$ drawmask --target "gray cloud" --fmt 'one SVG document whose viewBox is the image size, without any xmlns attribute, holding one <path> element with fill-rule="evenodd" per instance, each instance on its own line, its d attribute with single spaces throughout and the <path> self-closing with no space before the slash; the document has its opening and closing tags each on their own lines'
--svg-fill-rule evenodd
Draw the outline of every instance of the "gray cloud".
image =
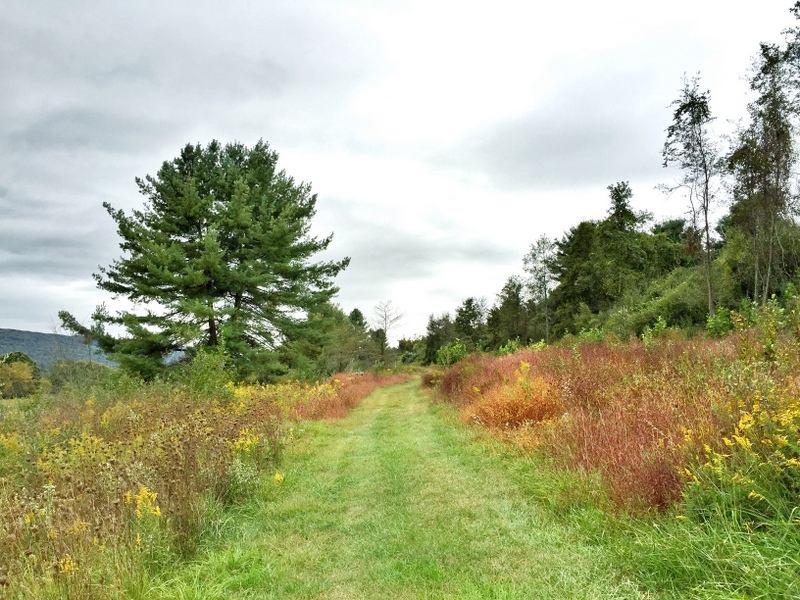
<svg viewBox="0 0 800 600">
<path fill-rule="evenodd" d="M 50 150 L 68 150 L 76 152 L 89 149 L 112 153 L 139 152 L 151 146 L 154 138 L 167 127 L 164 123 L 129 118 L 123 115 L 89 108 L 70 108 L 59 110 L 36 119 L 19 130 L 9 134 L 9 142 L 16 147 L 16 152 L 40 152 Z"/>
<path fill-rule="evenodd" d="M 0 325 L 48 330 L 57 310 L 65 308 L 83 316 L 105 298 L 94 289 L 91 274 L 118 256 L 116 228 L 100 205 L 104 200 L 126 211 L 143 203 L 132 178 L 153 172 L 188 142 L 268 140 L 276 150 L 294 158 L 290 175 L 314 182 L 313 164 L 329 159 L 339 170 L 327 180 L 343 198 L 329 203 L 323 188 L 317 221 L 322 233 L 336 232 L 330 257 L 352 256 L 351 266 L 339 277 L 343 304 L 365 310 L 401 289 L 423 329 L 425 314 L 452 309 L 466 295 L 493 294 L 521 261 L 502 218 L 515 219 L 516 230 L 536 236 L 562 207 L 536 204 L 537 190 L 564 189 L 573 205 L 588 187 L 604 201 L 606 184 L 660 172 L 659 153 L 668 105 L 699 47 L 679 39 L 674 48 L 650 42 L 642 53 L 621 38 L 641 25 L 652 28 L 652 8 L 609 7 L 630 19 L 604 36 L 620 36 L 619 49 L 599 56 L 590 34 L 577 39 L 566 22 L 552 24 L 563 34 L 548 47 L 570 46 L 572 59 L 555 58 L 556 70 L 544 69 L 546 81 L 531 96 L 527 113 L 493 122 L 494 106 L 476 104 L 476 122 L 488 124 L 469 133 L 469 122 L 419 141 L 397 133 L 397 122 L 411 123 L 420 110 L 448 110 L 431 96 L 438 85 L 466 77 L 476 94 L 486 85 L 487 65 L 459 64 L 459 44 L 476 42 L 453 34 L 451 14 L 435 3 L 419 12 L 431 20 L 402 21 L 403 32 L 391 31 L 396 17 L 414 14 L 415 6 L 384 2 L 205 2 L 9 0 L 0 15 L 0 252 Z M 425 175 L 408 207 L 419 226 L 386 223 L 391 188 Z M 445 202 L 457 203 L 465 182 L 485 182 L 486 205 L 474 194 L 456 207 L 460 223 L 480 235 L 457 232 Z M 441 36 L 441 49 L 432 44 L 421 59 L 444 65 L 440 78 L 407 60 L 432 31 Z M 489 52 L 506 26 L 500 17 L 484 32 L 477 20 L 475 33 Z M 526 80 L 524 62 L 497 54 L 496 71 Z M 362 172 L 358 157 L 381 157 L 381 174 Z M 364 201 L 363 184 L 348 197 L 347 181 L 356 179 L 374 189 L 374 199 Z M 543 39 L 550 33 L 541 21 L 532 32 Z M 408 90 L 412 101 L 391 103 Z M 430 107 L 413 99 L 431 97 Z M 685 53 L 676 69 L 674 54 Z M 739 46 L 753 42 L 734 36 Z M 536 68 L 540 56 L 526 58 Z"/>
<path fill-rule="evenodd" d="M 585 65 L 564 64 L 563 80 L 528 113 L 476 131 L 433 158 L 440 165 L 484 173 L 493 184 L 509 190 L 532 189 L 540 190 L 609 184 L 614 181 L 657 176 L 661 168 L 660 152 L 669 113 L 666 107 L 677 84 L 665 79 L 660 65 L 664 57 L 626 56 L 617 51 L 588 61 Z M 581 77 L 574 74 L 580 66 Z"/>
<path fill-rule="evenodd" d="M 486 241 L 477 241 L 457 239 L 435 240 L 422 239 L 412 233 L 407 234 L 378 226 L 374 228 L 373 235 L 361 237 L 351 245 L 342 247 L 340 251 L 352 253 L 353 258 L 349 268 L 373 282 L 396 282 L 433 276 L 444 264 L 451 263 L 472 264 L 476 265 L 484 263 L 493 264 L 501 263 L 517 258 L 503 246 Z"/>
</svg>

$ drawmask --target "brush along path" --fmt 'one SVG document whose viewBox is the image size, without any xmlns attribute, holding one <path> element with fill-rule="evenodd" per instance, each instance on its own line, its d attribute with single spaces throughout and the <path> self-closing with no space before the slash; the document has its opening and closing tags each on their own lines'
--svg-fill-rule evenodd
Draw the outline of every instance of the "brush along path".
<svg viewBox="0 0 800 600">
<path fill-rule="evenodd" d="M 323 598 L 636 598 L 635 590 L 617 585 L 598 557 L 598 548 L 582 544 L 574 529 L 549 516 L 543 507 L 523 492 L 501 458 L 491 456 L 478 445 L 467 443 L 467 432 L 438 413 L 415 383 L 386 387 L 375 392 L 346 418 L 335 422 L 309 424 L 285 456 L 286 476 L 282 484 L 269 483 L 261 500 L 251 504 L 219 547 L 160 588 L 162 598 Z"/>
</svg>

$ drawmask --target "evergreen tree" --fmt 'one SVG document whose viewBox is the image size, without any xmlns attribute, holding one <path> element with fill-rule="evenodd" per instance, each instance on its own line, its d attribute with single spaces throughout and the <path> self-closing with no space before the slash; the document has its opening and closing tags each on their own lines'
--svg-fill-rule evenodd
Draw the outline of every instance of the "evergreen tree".
<svg viewBox="0 0 800 600">
<path fill-rule="evenodd" d="M 316 325 L 305 317 L 326 302 L 338 291 L 331 281 L 350 261 L 311 262 L 312 257 L 329 246 L 332 236 L 320 239 L 308 235 L 317 199 L 307 184 L 298 183 L 277 168 L 278 154 L 261 140 L 250 149 L 238 143 L 221 146 L 216 140 L 204 147 L 187 144 L 176 159 L 164 163 L 155 175 L 136 180 L 140 192 L 148 199 L 143 209 L 128 214 L 103 203 L 117 225 L 124 256 L 94 275 L 100 288 L 133 302 L 135 309 L 105 316 L 104 322 L 124 326 L 128 336 L 115 339 L 101 337 L 100 344 L 125 366 L 146 376 L 155 374 L 166 355 L 176 351 L 195 352 L 204 347 L 223 346 L 228 358 L 246 374 L 260 364 L 267 368 L 275 358 L 269 354 L 281 346 L 313 334 Z"/>
<path fill-rule="evenodd" d="M 456 310 L 454 324 L 455 334 L 466 346 L 468 351 L 472 352 L 480 348 L 486 332 L 486 312 L 485 301 L 470 297 L 465 300 Z"/>
<path fill-rule="evenodd" d="M 512 276 L 507 281 L 498 296 L 496 302 L 489 312 L 487 320 L 487 329 L 490 348 L 496 349 L 511 340 L 517 340 L 525 346 L 529 341 L 529 307 L 524 294 L 524 285 L 519 277 Z"/>
<path fill-rule="evenodd" d="M 317 360 L 317 375 L 327 376 L 338 372 L 349 371 L 362 371 L 370 369 L 381 359 L 378 347 L 363 323 L 357 317 L 354 323 L 353 314 L 356 309 L 347 316 L 337 307 L 332 306 L 329 310 L 333 324 L 327 331 Z"/>
<path fill-rule="evenodd" d="M 363 330 L 366 330 L 367 326 L 367 322 L 362 312 L 357 308 L 355 308 L 349 313 L 348 318 L 349 320 L 354 326 Z"/>
<path fill-rule="evenodd" d="M 456 338 L 454 323 L 449 313 L 445 313 L 437 317 L 430 315 L 427 326 L 425 342 L 424 364 L 435 364 L 437 361 L 437 354 L 439 349 L 452 341 Z"/>
<path fill-rule="evenodd" d="M 670 228 L 677 241 L 672 240 L 664 233 L 647 233 L 641 227 L 650 220 L 650 214 L 634 211 L 630 203 L 633 194 L 627 182 L 620 182 L 608 187 L 611 204 L 606 218 L 601 221 L 585 221 L 570 230 L 563 239 L 555 242 L 555 253 L 548 265 L 558 282 L 550 297 L 553 313 L 554 331 L 558 335 L 602 322 L 602 315 L 629 298 L 635 298 L 643 292 L 649 284 L 687 261 L 681 236 L 687 237 L 682 223 L 671 224 Z"/>
</svg>

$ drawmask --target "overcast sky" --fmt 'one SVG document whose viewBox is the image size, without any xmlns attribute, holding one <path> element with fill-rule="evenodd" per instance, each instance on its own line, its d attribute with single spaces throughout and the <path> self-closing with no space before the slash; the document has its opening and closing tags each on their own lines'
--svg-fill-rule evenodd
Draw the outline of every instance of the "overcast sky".
<svg viewBox="0 0 800 600">
<path fill-rule="evenodd" d="M 788 11 L 791 1 L 734 2 L 719 0 L 537 2 L 533 1 L 310 1 L 66 1 L 4 0 L 0 20 L 0 327 L 51 332 L 62 308 L 86 320 L 96 305 L 111 298 L 96 289 L 92 274 L 120 256 L 116 228 L 101 203 L 128 210 L 143 206 L 133 178 L 153 173 L 187 143 L 267 141 L 281 155 L 280 166 L 319 195 L 314 232 L 335 235 L 327 258 L 351 256 L 351 265 L 339 278 L 338 304 L 347 312 L 357 307 L 369 318 L 376 303 L 387 300 L 407 314 L 396 334 L 424 334 L 428 315 L 454 310 L 467 296 L 485 297 L 490 305 L 509 275 L 522 273 L 522 256 L 541 233 L 557 238 L 582 219 L 602 218 L 609 205 L 607 186 L 624 179 L 632 184 L 634 209 L 651 211 L 659 218 L 682 215 L 686 207 L 680 198 L 667 199 L 653 187 L 674 177 L 661 167 L 660 152 L 683 75 L 700 72 L 702 88 L 710 89 L 718 134 L 732 130 L 730 121 L 745 117 L 747 68 L 761 41 L 779 41 L 781 29 L 795 25 Z"/>
</svg>

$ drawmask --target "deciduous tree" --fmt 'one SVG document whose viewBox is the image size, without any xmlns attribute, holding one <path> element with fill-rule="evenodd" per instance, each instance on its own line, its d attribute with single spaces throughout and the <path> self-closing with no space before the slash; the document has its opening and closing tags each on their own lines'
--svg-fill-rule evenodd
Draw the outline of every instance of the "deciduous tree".
<svg viewBox="0 0 800 600">
<path fill-rule="evenodd" d="M 526 283 L 532 299 L 545 321 L 545 342 L 550 343 L 551 309 L 550 294 L 557 283 L 554 262 L 556 250 L 556 244 L 545 235 L 541 235 L 531 246 L 529 251 L 523 258 L 524 269 L 528 276 Z"/>
<path fill-rule="evenodd" d="M 392 332 L 396 325 L 400 323 L 405 316 L 403 312 L 393 306 L 391 300 L 378 302 L 373 311 L 373 337 L 380 348 L 382 357 L 385 358 L 386 352 Z"/>
<path fill-rule="evenodd" d="M 786 245 L 781 243 L 782 232 L 788 228 L 794 230 L 791 218 L 794 207 L 791 185 L 796 158 L 792 120 L 796 113 L 789 92 L 790 77 L 785 54 L 778 46 L 762 43 L 759 56 L 755 60 L 749 84 L 756 97 L 748 106 L 750 125 L 737 133 L 735 146 L 727 158 L 727 166 L 733 178 L 732 192 L 734 201 L 731 211 L 731 221 L 747 241 L 750 256 L 749 267 L 753 299 L 765 302 L 776 289 L 781 276 L 791 275 L 786 254 Z"/>
<path fill-rule="evenodd" d="M 683 174 L 677 186 L 667 187 L 668 190 L 683 189 L 687 192 L 694 227 L 699 217 L 704 235 L 703 244 L 703 265 L 706 282 L 709 315 L 714 316 L 714 300 L 711 269 L 712 263 L 711 216 L 711 208 L 715 198 L 715 182 L 720 170 L 720 157 L 717 145 L 712 138 L 710 126 L 713 121 L 710 106 L 710 93 L 699 89 L 699 77 L 695 77 L 690 80 L 685 77 L 679 98 L 674 101 L 673 123 L 667 128 L 667 137 L 662 153 L 664 167 L 675 164 L 682 170 Z"/>
</svg>

